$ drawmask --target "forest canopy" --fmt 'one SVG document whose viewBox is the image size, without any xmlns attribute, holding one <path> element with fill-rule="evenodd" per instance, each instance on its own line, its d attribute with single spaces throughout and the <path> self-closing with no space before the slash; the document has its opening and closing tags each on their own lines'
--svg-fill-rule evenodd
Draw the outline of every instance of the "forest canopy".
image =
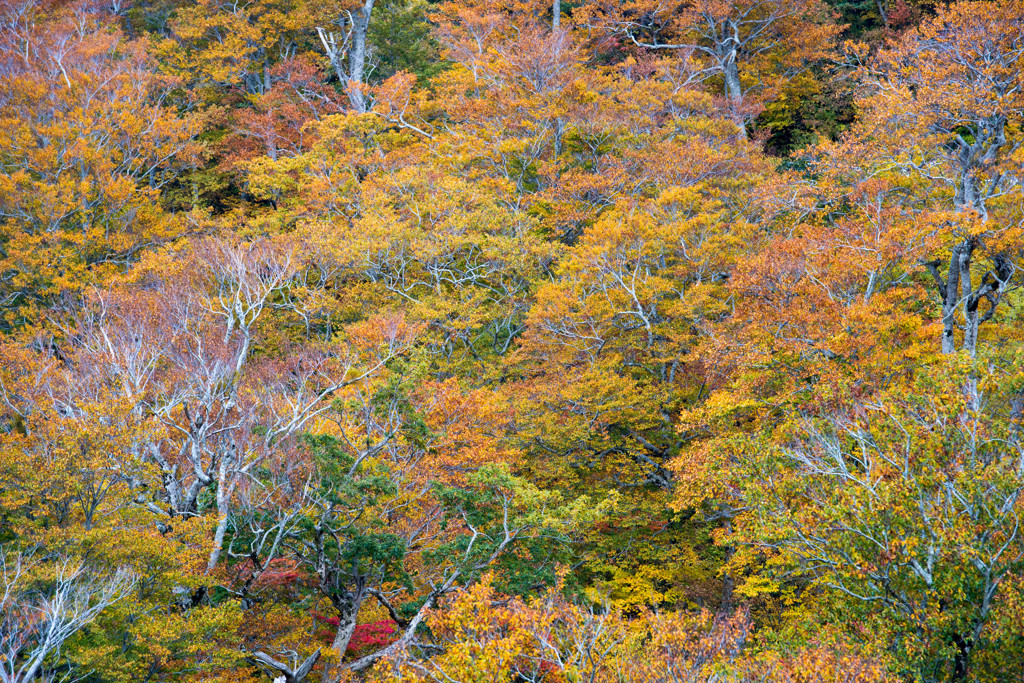
<svg viewBox="0 0 1024 683">
<path fill-rule="evenodd" d="M 390 683 L 911 683 L 1024 681 L 1024 292 L 1024 0 L 371 0 L 0 0 L 0 682 Z"/>
</svg>

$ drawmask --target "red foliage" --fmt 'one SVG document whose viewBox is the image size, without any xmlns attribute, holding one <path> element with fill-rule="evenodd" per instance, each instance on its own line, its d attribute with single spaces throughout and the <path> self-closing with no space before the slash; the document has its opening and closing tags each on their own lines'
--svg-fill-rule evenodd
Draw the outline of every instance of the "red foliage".
<svg viewBox="0 0 1024 683">
<path fill-rule="evenodd" d="M 299 584 L 308 582 L 309 576 L 300 570 L 296 561 L 292 559 L 277 558 L 271 560 L 260 570 L 250 561 L 239 564 L 234 569 L 236 582 L 251 582 L 252 590 L 282 590 L 291 588 Z"/>
<path fill-rule="evenodd" d="M 913 19 L 913 13 L 909 5 L 903 0 L 894 0 L 888 14 L 887 21 L 889 27 L 897 30 L 907 28 Z"/>
<path fill-rule="evenodd" d="M 251 107 L 237 110 L 233 116 L 232 126 L 234 135 L 227 137 L 224 169 L 231 168 L 238 164 L 264 155 L 272 159 L 295 156 L 306 151 L 316 138 L 306 124 L 319 120 L 324 116 L 338 113 L 343 110 L 333 89 L 325 84 L 325 78 L 321 69 L 306 58 L 296 57 L 275 66 L 271 71 L 273 86 L 266 94 L 251 97 Z"/>
<path fill-rule="evenodd" d="M 357 624 L 346 650 L 347 653 L 354 654 L 367 650 L 373 650 L 391 644 L 396 638 L 397 632 L 393 623 L 389 619 L 361 624 Z M 315 621 L 322 623 L 326 627 L 316 632 L 316 637 L 330 643 L 334 636 L 334 631 L 340 623 L 339 617 L 329 617 L 314 611 L 313 616 Z"/>
<path fill-rule="evenodd" d="M 348 652 L 357 652 L 368 649 L 375 649 L 386 646 L 395 640 L 396 630 L 391 622 L 387 620 L 380 621 L 357 625 L 347 648 Z"/>
</svg>

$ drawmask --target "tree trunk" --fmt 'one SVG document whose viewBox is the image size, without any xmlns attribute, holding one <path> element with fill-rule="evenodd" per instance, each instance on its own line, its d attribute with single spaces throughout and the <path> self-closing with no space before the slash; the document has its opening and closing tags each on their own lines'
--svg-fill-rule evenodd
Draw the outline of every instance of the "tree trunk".
<svg viewBox="0 0 1024 683">
<path fill-rule="evenodd" d="M 552 9 L 552 31 L 558 31 L 560 27 L 561 4 L 561 0 L 553 0 Z"/>
<path fill-rule="evenodd" d="M 971 274 L 972 256 L 974 248 L 973 240 L 970 240 L 970 245 L 962 248 L 960 252 L 959 266 L 960 270 L 959 277 L 961 288 L 960 296 L 963 303 L 964 325 L 964 333 L 963 348 L 968 351 L 972 359 L 976 357 L 979 326 L 978 306 L 979 302 L 978 298 L 974 296 Z"/>
<path fill-rule="evenodd" d="M 365 597 L 364 592 L 360 590 L 354 593 L 348 593 L 342 597 L 331 597 L 338 612 L 339 622 L 336 633 L 331 646 L 339 663 L 342 661 L 354 632 L 360 607 Z M 337 673 L 340 667 L 332 666 L 325 666 L 322 683 L 334 683 L 338 678 Z"/>
<path fill-rule="evenodd" d="M 727 618 L 732 611 L 735 587 L 735 583 L 731 573 L 726 573 L 723 578 L 722 591 L 718 608 L 718 614 L 723 618 Z M 728 564 L 735 554 L 735 547 L 729 544 L 725 551 L 725 560 L 722 564 Z M 723 526 L 724 535 L 727 536 L 731 534 L 731 518 L 727 516 L 724 521 Z"/>
<path fill-rule="evenodd" d="M 252 659 L 267 669 L 281 674 L 274 678 L 274 683 L 306 683 L 308 674 L 321 656 L 321 652 L 318 648 L 313 654 L 293 669 L 287 664 L 279 661 L 262 651 L 254 653 Z"/>
<path fill-rule="evenodd" d="M 367 51 L 367 37 L 374 0 L 365 0 L 364 5 L 358 10 L 352 13 L 352 41 L 348 57 L 349 65 L 346 89 L 352 109 L 359 113 L 365 113 L 367 109 L 366 99 L 363 90 L 365 74 Z"/>
<path fill-rule="evenodd" d="M 723 67 L 723 75 L 725 94 L 729 109 L 730 118 L 736 125 L 738 129 L 738 137 L 744 140 L 748 139 L 742 112 L 743 96 L 735 50 L 727 55 Z"/>
<path fill-rule="evenodd" d="M 232 473 L 232 466 L 229 453 L 225 453 L 220 456 L 220 461 L 215 500 L 218 518 L 215 534 L 214 542 L 208 562 L 208 571 L 212 571 L 218 562 L 225 540 L 228 523 L 228 514 L 235 485 Z"/>
<path fill-rule="evenodd" d="M 969 638 L 964 638 L 958 635 L 954 635 L 953 640 L 957 648 L 956 654 L 954 655 L 952 681 L 956 682 L 967 681 L 968 677 L 970 662 L 970 655 L 972 647 L 972 640 Z"/>
<path fill-rule="evenodd" d="M 949 262 L 947 277 L 944 281 L 939 271 L 940 261 L 936 260 L 925 264 L 931 272 L 942 301 L 942 319 L 943 329 L 941 337 L 942 354 L 954 354 L 957 350 L 956 338 L 957 316 L 960 305 L 964 305 L 966 315 L 971 293 L 970 269 L 976 243 L 972 237 L 962 241 L 953 248 Z M 963 347 L 969 350 L 973 357 L 976 353 L 977 333 L 980 322 L 977 315 L 976 304 L 973 317 L 968 316 Z M 962 300 L 961 292 L 966 292 Z"/>
<path fill-rule="evenodd" d="M 349 31 L 349 39 L 340 43 L 334 32 L 328 32 L 317 26 L 317 33 L 329 61 L 338 79 L 348 96 L 351 108 L 359 113 L 364 113 L 368 110 L 364 92 L 367 51 L 367 39 L 372 11 L 375 0 L 364 0 L 363 5 L 358 9 L 348 13 Z M 345 25 L 344 17 L 337 22 Z"/>
</svg>

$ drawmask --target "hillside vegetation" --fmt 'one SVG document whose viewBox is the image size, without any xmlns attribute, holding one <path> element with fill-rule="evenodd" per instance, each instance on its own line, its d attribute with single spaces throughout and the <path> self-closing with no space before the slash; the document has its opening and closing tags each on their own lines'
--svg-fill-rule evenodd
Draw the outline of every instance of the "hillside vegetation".
<svg viewBox="0 0 1024 683">
<path fill-rule="evenodd" d="M 371 683 L 911 683 L 1024 681 L 1024 186 L 1024 1 L 815 0 L 0 0 L 0 683 L 70 682 Z"/>
</svg>

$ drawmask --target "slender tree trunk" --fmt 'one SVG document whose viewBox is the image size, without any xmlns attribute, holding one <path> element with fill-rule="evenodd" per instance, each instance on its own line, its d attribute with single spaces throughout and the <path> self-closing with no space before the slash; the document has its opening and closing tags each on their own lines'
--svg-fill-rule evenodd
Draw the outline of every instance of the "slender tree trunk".
<svg viewBox="0 0 1024 683">
<path fill-rule="evenodd" d="M 360 113 L 367 112 L 367 104 L 364 92 L 367 51 L 367 40 L 372 12 L 375 0 L 365 0 L 360 8 L 349 13 L 349 39 L 340 43 L 336 34 L 317 27 L 317 33 L 325 52 L 336 75 L 346 92 L 352 109 Z M 339 23 L 345 23 L 343 18 Z"/>
<path fill-rule="evenodd" d="M 346 84 L 346 90 L 352 107 L 356 112 L 363 113 L 367 112 L 367 104 L 363 88 L 365 81 L 365 74 L 367 51 L 367 38 L 371 15 L 375 0 L 365 0 L 364 5 L 352 14 L 352 42 L 349 52 L 348 80 Z"/>
<path fill-rule="evenodd" d="M 954 656 L 953 665 L 952 681 L 956 682 L 967 681 L 970 667 L 970 657 L 972 646 L 972 639 L 957 635 L 952 638 L 958 650 Z"/>
<path fill-rule="evenodd" d="M 234 486 L 228 483 L 222 479 L 218 484 L 216 496 L 217 516 L 218 518 L 213 545 L 208 562 L 208 571 L 212 571 L 219 561 L 225 541 L 228 524 L 228 513 Z"/>
<path fill-rule="evenodd" d="M 944 294 L 942 351 L 945 355 L 955 353 L 957 349 L 955 335 L 957 324 L 957 306 L 959 295 L 959 278 L 965 264 L 969 270 L 970 260 L 969 245 L 964 242 L 955 247 L 951 255 L 946 286 Z"/>
<path fill-rule="evenodd" d="M 974 295 L 971 274 L 973 244 L 961 250 L 959 265 L 960 270 L 959 277 L 961 288 L 960 296 L 963 303 L 964 318 L 965 322 L 963 347 L 968 351 L 972 359 L 976 358 L 979 326 L 978 301 Z"/>
<path fill-rule="evenodd" d="M 354 632 L 360 607 L 365 598 L 365 594 L 361 588 L 342 597 L 331 598 L 338 613 L 339 623 L 331 647 L 338 662 L 342 661 Z M 334 683 L 338 678 L 338 667 L 326 666 L 324 670 L 323 683 Z"/>
<path fill-rule="evenodd" d="M 561 0 L 553 0 L 552 9 L 552 31 L 558 31 L 560 27 L 561 4 Z"/>
<path fill-rule="evenodd" d="M 725 95 L 728 104 L 730 117 L 737 127 L 739 138 L 744 140 L 748 138 L 742 113 L 743 95 L 735 50 L 726 57 L 723 69 L 723 75 Z"/>
<path fill-rule="evenodd" d="M 332 32 L 327 32 L 322 27 L 317 27 L 317 32 L 326 55 L 340 83 L 344 84 L 347 83 L 347 74 L 344 67 L 342 46 L 338 45 L 336 35 Z"/>
<path fill-rule="evenodd" d="M 962 241 L 954 247 L 950 257 L 946 279 L 943 279 L 939 271 L 940 261 L 936 260 L 926 264 L 932 275 L 942 300 L 942 324 L 941 347 L 943 355 L 957 353 L 956 335 L 958 311 L 961 305 L 966 306 L 971 294 L 970 270 L 975 243 L 971 237 Z M 978 320 L 975 307 L 975 314 L 972 321 L 968 320 L 963 347 L 968 349 L 974 355 L 976 351 Z M 965 298 L 961 299 L 961 291 L 966 292 Z M 961 282 L 966 275 L 966 281 Z"/>
<path fill-rule="evenodd" d="M 939 260 L 927 264 L 943 299 L 943 313 L 942 353 L 951 354 L 957 351 L 955 335 L 959 313 L 963 318 L 963 338 L 961 349 L 967 351 L 972 359 L 976 358 L 980 323 L 984 321 L 979 315 L 978 307 L 983 298 L 989 298 L 993 308 L 997 305 L 999 296 L 1012 276 L 1013 270 L 1001 266 L 1001 259 L 997 255 L 995 271 L 985 274 L 976 291 L 973 286 L 971 271 L 974 253 L 978 243 L 977 237 L 966 237 L 952 249 L 947 278 L 944 282 L 938 271 Z M 969 216 L 970 220 L 986 220 L 988 216 L 986 204 L 987 192 L 980 186 L 976 175 L 979 169 L 993 160 L 1006 143 L 1004 131 L 1005 121 L 1002 117 L 981 120 L 977 139 L 970 142 L 959 136 L 954 138 L 958 147 L 959 176 L 954 204 L 957 210 Z M 985 321 L 993 314 L 991 310 L 985 314 Z M 976 398 L 976 379 L 973 392 Z"/>
<path fill-rule="evenodd" d="M 718 610 L 718 614 L 726 619 L 733 608 L 733 600 L 735 588 L 735 583 L 731 574 L 726 573 L 723 578 L 723 585 Z M 735 547 L 731 545 L 726 547 L 725 565 L 731 560 L 735 553 Z M 726 536 L 731 533 L 731 519 L 727 518 L 723 525 Z"/>
</svg>

